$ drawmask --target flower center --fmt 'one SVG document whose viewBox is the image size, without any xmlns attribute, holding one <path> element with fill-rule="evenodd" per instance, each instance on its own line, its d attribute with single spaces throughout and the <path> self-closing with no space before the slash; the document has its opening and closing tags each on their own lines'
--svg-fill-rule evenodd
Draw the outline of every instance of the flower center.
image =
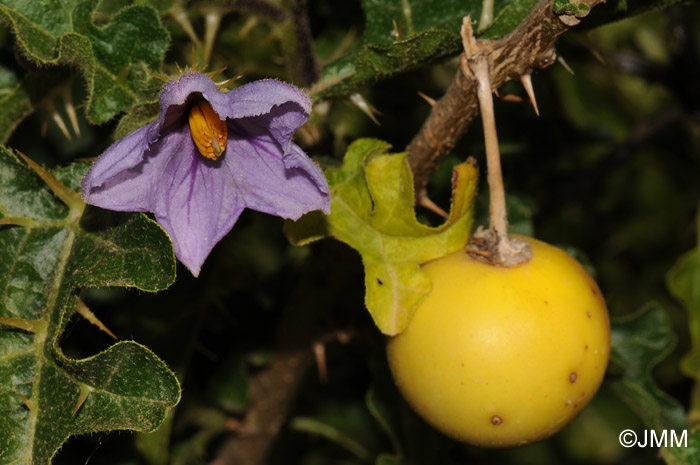
<svg viewBox="0 0 700 465">
<path fill-rule="evenodd" d="M 208 102 L 202 98 L 192 104 L 189 114 L 189 122 L 192 138 L 201 155 L 209 159 L 216 160 L 226 150 L 227 132 L 226 122 L 221 120 Z"/>
</svg>

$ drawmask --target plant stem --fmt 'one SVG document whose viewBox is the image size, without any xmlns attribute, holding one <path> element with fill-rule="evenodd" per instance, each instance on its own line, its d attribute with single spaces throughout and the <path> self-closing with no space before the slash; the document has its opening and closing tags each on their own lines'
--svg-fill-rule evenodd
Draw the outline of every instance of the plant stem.
<svg viewBox="0 0 700 465">
<path fill-rule="evenodd" d="M 477 59 L 472 68 L 477 81 L 477 89 L 482 119 L 486 152 L 489 192 L 490 228 L 496 236 L 499 242 L 506 240 L 508 224 L 499 149 L 489 72 L 488 57 L 481 55 Z"/>
<path fill-rule="evenodd" d="M 471 78 L 458 70 L 445 95 L 436 102 L 424 124 L 406 148 L 409 155 L 409 161 L 414 177 L 416 196 L 418 204 L 426 194 L 426 187 L 430 177 L 440 163 L 451 151 L 457 142 L 466 132 L 471 122 L 478 114 L 477 96 Z M 550 65 L 556 61 L 554 46 L 560 36 L 571 28 L 569 18 L 565 19 L 555 13 L 553 8 L 554 0 L 539 0 L 521 24 L 507 35 L 497 40 L 488 40 L 480 41 L 483 54 L 491 57 L 490 75 L 492 87 L 497 89 L 506 82 Z M 581 0 L 590 9 L 603 2 L 602 0 Z"/>
<path fill-rule="evenodd" d="M 467 252 L 471 252 L 474 257 L 494 265 L 513 267 L 528 262 L 532 255 L 529 245 L 521 239 L 508 236 L 507 229 L 508 225 L 506 205 L 493 103 L 490 62 L 492 51 L 474 37 L 470 17 L 464 18 L 461 32 L 464 50 L 461 60 L 461 72 L 469 79 L 475 82 L 482 119 L 487 161 L 487 176 L 489 187 L 489 200 L 490 226 L 488 230 L 477 230 L 467 248 Z"/>
</svg>

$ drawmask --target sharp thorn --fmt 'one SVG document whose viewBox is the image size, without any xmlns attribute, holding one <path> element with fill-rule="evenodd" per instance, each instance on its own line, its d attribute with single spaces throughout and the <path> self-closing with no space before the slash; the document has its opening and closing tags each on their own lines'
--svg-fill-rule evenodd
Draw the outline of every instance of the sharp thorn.
<svg viewBox="0 0 700 465">
<path fill-rule="evenodd" d="M 449 216 L 447 212 L 446 212 L 436 204 L 426 195 L 422 194 L 419 198 L 418 204 L 423 207 L 447 219 Z"/>
<path fill-rule="evenodd" d="M 537 116 L 540 116 L 532 84 L 531 74 L 524 74 L 520 76 L 520 80 L 524 87 L 528 95 L 533 106 Z"/>
<path fill-rule="evenodd" d="M 241 28 L 238 33 L 239 39 L 244 39 L 247 35 L 259 22 L 259 18 L 256 16 L 250 16 L 245 23 Z"/>
<path fill-rule="evenodd" d="M 61 94 L 64 103 L 64 107 L 67 114 L 72 127 L 73 131 L 77 138 L 81 138 L 80 128 L 75 107 L 74 107 L 72 99 L 72 93 L 69 83 L 63 90 Z"/>
<path fill-rule="evenodd" d="M 76 307 L 76 311 L 88 321 L 110 336 L 117 341 L 117 336 L 104 325 L 87 306 L 82 300 L 78 300 L 78 303 Z"/>
<path fill-rule="evenodd" d="M 417 91 L 418 95 L 428 103 L 431 107 L 435 107 L 437 101 L 420 91 Z"/>
<path fill-rule="evenodd" d="M 93 390 L 93 388 L 85 384 L 80 383 L 80 394 L 75 407 L 72 412 L 72 416 L 75 417 L 82 406 L 83 406 L 89 395 Z"/>
<path fill-rule="evenodd" d="M 392 34 L 397 41 L 399 41 L 403 40 L 403 35 L 401 30 L 398 25 L 394 19 L 392 19 L 393 28 L 392 33 Z"/>
<path fill-rule="evenodd" d="M 49 112 L 51 117 L 67 140 L 73 140 L 62 117 L 58 111 L 52 103 L 47 103 L 46 107 Z"/>
<path fill-rule="evenodd" d="M 29 229 L 36 227 L 40 224 L 31 218 L 25 217 L 5 217 L 0 219 L 0 226 L 18 226 L 23 227 Z"/>
<path fill-rule="evenodd" d="M 172 14 L 173 17 L 180 25 L 189 37 L 196 47 L 201 47 L 201 42 L 196 33 L 189 19 L 187 12 L 181 7 L 177 7 L 177 8 Z"/>
<path fill-rule="evenodd" d="M 30 320 L 15 318 L 4 317 L 0 317 L 0 325 L 4 325 L 8 326 L 32 333 L 38 333 L 42 328 L 43 320 Z"/>
<path fill-rule="evenodd" d="M 171 80 L 168 77 L 154 73 L 149 70 L 146 70 L 147 73 L 151 76 L 155 78 L 164 82 L 167 82 Z"/>
<path fill-rule="evenodd" d="M 242 73 L 237 75 L 224 81 L 216 82 L 216 86 L 220 88 L 227 88 L 229 85 L 243 77 Z"/>
<path fill-rule="evenodd" d="M 191 58 L 192 68 L 195 72 L 199 70 L 198 67 L 198 62 L 196 58 L 196 54 L 195 51 L 196 47 L 197 46 L 193 45 L 191 51 Z"/>
<path fill-rule="evenodd" d="M 34 403 L 22 393 L 18 393 L 21 398 L 26 406 L 30 411 L 34 410 Z"/>
<path fill-rule="evenodd" d="M 573 70 L 568 64 L 562 56 L 557 56 L 557 61 L 572 75 L 574 75 L 575 74 Z"/>
<path fill-rule="evenodd" d="M 205 27 L 204 50 L 204 59 L 205 65 L 208 65 L 210 61 L 217 32 L 221 23 L 222 15 L 218 10 L 210 10 L 205 15 Z"/>
<path fill-rule="evenodd" d="M 18 150 L 14 150 L 34 172 L 46 183 L 53 193 L 73 211 L 79 215 L 84 211 L 85 204 L 79 194 L 71 190 L 62 183 L 50 172 L 46 170 L 24 154 Z"/>
<path fill-rule="evenodd" d="M 522 103 L 526 101 L 521 97 L 517 95 L 511 94 L 503 94 L 505 95 L 499 96 L 500 100 L 505 101 Z"/>
<path fill-rule="evenodd" d="M 213 80 L 214 80 L 222 73 L 228 68 L 225 67 L 223 67 L 216 70 L 209 72 L 205 73 Z"/>
<path fill-rule="evenodd" d="M 382 113 L 369 103 L 362 95 L 358 93 L 354 93 L 349 96 L 351 102 L 371 119 L 377 126 L 381 126 L 376 116 Z"/>
</svg>

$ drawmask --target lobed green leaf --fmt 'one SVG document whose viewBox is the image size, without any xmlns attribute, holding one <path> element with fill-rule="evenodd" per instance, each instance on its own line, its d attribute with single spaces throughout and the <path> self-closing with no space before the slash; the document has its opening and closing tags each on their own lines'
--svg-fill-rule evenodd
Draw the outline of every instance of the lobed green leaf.
<svg viewBox="0 0 700 465">
<path fill-rule="evenodd" d="M 45 0 L 22 2 L 11 0 L 0 0 L 0 21 L 9 25 L 23 54 L 38 65 L 64 65 L 78 68 L 87 82 L 88 96 L 86 114 L 89 121 L 98 124 L 108 121 L 118 113 L 134 104 L 154 98 L 160 85 L 158 80 L 148 74 L 159 72 L 170 38 L 156 11 L 148 6 L 131 6 L 121 9 L 105 25 L 97 26 L 93 18 L 99 0 L 68 0 L 60 2 Z M 0 139 L 18 123 L 18 119 L 26 115 L 29 95 L 35 103 L 52 89 L 41 89 L 42 95 L 27 94 L 27 88 L 21 84 L 14 87 L 14 92 L 4 98 L 9 100 L 12 115 L 0 119 Z"/>
<path fill-rule="evenodd" d="M 463 248 L 467 242 L 473 218 L 472 204 L 476 188 L 477 169 L 471 162 L 463 163 L 455 168 L 453 180 L 453 202 L 449 218 L 443 225 L 435 228 L 419 223 L 415 217 L 413 180 L 406 154 L 387 154 L 388 144 L 379 140 L 361 139 L 350 145 L 341 168 L 327 170 L 326 174 L 331 190 L 331 214 L 326 216 L 318 212 L 307 215 L 295 223 L 289 221 L 285 226 L 288 237 L 293 243 L 302 244 L 330 235 L 354 248 L 361 254 L 365 270 L 366 305 L 380 331 L 389 335 L 397 334 L 405 328 L 417 305 L 431 290 L 430 278 L 419 268 L 421 264 Z"/>
<path fill-rule="evenodd" d="M 4 147 L 0 147 L 0 244 L 0 418 L 0 450 L 4 463 L 47 464 L 66 439 L 72 435 L 104 430 L 125 429 L 152 431 L 162 422 L 168 410 L 179 401 L 180 389 L 174 374 L 149 349 L 132 341 L 122 341 L 91 357 L 77 361 L 64 355 L 58 342 L 77 304 L 79 289 L 86 286 L 130 286 L 153 292 L 167 288 L 175 278 L 175 261 L 171 242 L 163 230 L 144 215 L 99 212 L 89 207 L 84 211 L 66 206 L 57 199 L 44 181 Z M 89 164 L 82 163 L 58 170 L 52 175 L 70 189 L 76 189 Z"/>
<path fill-rule="evenodd" d="M 642 419 L 648 427 L 660 430 L 673 429 L 679 432 L 687 427 L 684 409 L 677 401 L 659 389 L 654 382 L 651 375 L 652 368 L 667 356 L 675 346 L 676 340 L 669 317 L 662 307 L 652 302 L 630 318 L 614 321 L 611 327 L 611 349 L 610 362 L 614 370 L 622 371 L 621 378 L 613 380 L 611 384 L 614 390 Z"/>
<path fill-rule="evenodd" d="M 319 81 L 311 90 L 312 96 L 320 98 L 329 98 L 348 94 L 377 81 L 460 52 L 461 48 L 460 30 L 463 18 L 469 14 L 474 21 L 480 17 L 482 0 L 448 0 L 438 2 L 434 0 L 363 0 L 362 5 L 366 19 L 365 34 L 358 48 L 348 55 L 326 66 Z M 526 16 L 535 4 L 535 0 L 516 0 L 512 2 L 496 1 L 494 20 L 480 37 L 495 38 L 506 34 L 515 28 Z"/>
</svg>

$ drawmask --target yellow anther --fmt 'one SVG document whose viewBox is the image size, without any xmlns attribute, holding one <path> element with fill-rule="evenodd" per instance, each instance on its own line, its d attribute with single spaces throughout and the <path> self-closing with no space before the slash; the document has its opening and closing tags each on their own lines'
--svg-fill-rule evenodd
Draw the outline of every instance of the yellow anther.
<svg viewBox="0 0 700 465">
<path fill-rule="evenodd" d="M 218 159 L 220 155 L 226 150 L 227 130 L 226 122 L 221 120 L 208 102 L 203 99 L 199 99 L 192 104 L 189 114 L 189 123 L 193 140 L 202 156 L 214 160 Z"/>
</svg>

